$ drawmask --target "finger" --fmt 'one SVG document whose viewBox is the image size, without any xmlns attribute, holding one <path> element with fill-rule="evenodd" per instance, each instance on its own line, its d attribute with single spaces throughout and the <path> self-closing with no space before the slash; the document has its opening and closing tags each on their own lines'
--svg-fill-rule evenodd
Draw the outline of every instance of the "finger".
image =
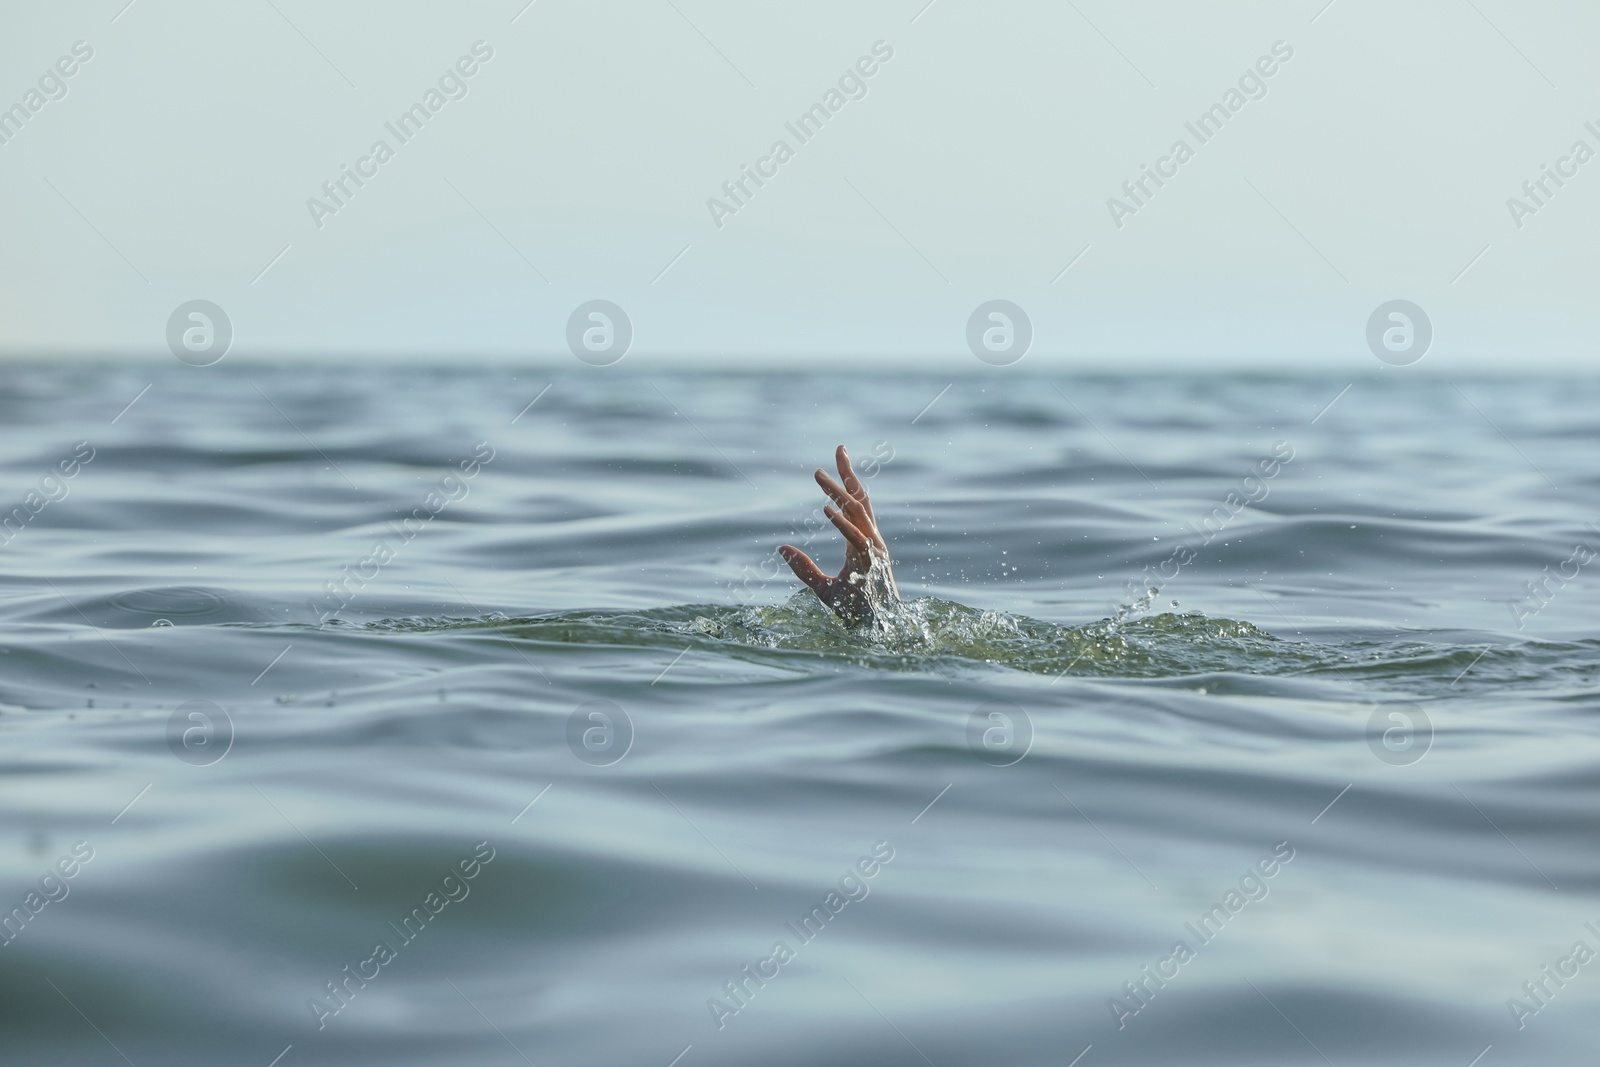
<svg viewBox="0 0 1600 1067">
<path fill-rule="evenodd" d="M 862 501 L 847 497 L 848 502 L 842 510 L 843 516 L 847 519 L 874 543 L 886 549 L 869 508 Z"/>
<path fill-rule="evenodd" d="M 830 485 L 826 480 L 826 475 L 819 471 L 817 475 L 819 483 L 837 501 L 842 503 L 842 520 L 847 522 L 859 533 L 863 534 L 873 546 L 887 554 L 887 546 L 878 530 L 869 506 L 845 493 L 836 485 Z M 838 525 L 840 519 L 836 519 L 834 524 Z M 861 548 L 868 547 L 862 543 Z"/>
<path fill-rule="evenodd" d="M 845 446 L 841 445 L 836 448 L 836 463 L 841 480 L 846 488 L 855 496 L 862 491 L 861 485 L 854 472 Z"/>
<path fill-rule="evenodd" d="M 824 471 L 819 468 L 815 472 L 815 479 L 824 492 L 840 507 L 846 507 L 856 499 Z"/>
<path fill-rule="evenodd" d="M 792 546 L 785 545 L 780 547 L 779 553 L 797 577 L 820 596 L 822 587 L 826 586 L 830 580 L 804 552 Z"/>
<path fill-rule="evenodd" d="M 836 454 L 841 475 L 845 480 L 843 488 L 846 492 L 841 502 L 838 492 L 841 487 L 830 479 L 823 481 L 826 476 L 818 472 L 819 484 L 843 506 L 846 514 L 861 530 L 867 534 L 875 545 L 886 553 L 888 548 L 876 526 L 875 514 L 864 486 L 854 472 L 844 446 L 839 446 Z"/>
<path fill-rule="evenodd" d="M 864 532 L 876 539 L 875 522 L 869 508 L 864 505 L 862 501 L 849 494 L 822 471 L 818 470 L 815 475 L 819 485 L 840 508 L 846 517 Z"/>
<path fill-rule="evenodd" d="M 824 513 L 850 543 L 864 551 L 870 551 L 871 541 L 858 527 L 842 514 L 832 508 L 824 507 Z"/>
<path fill-rule="evenodd" d="M 862 504 L 869 517 L 873 516 L 870 500 L 863 484 L 856 475 L 844 445 L 839 445 L 836 451 L 836 461 L 844 487 L 851 496 Z"/>
</svg>

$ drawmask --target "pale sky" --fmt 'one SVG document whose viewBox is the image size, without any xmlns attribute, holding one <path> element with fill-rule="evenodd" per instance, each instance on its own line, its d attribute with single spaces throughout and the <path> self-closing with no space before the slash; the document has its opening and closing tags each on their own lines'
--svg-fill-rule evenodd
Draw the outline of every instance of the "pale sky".
<svg viewBox="0 0 1600 1067">
<path fill-rule="evenodd" d="M 96 0 L 68 5 L 8 5 L 0 20 L 0 108 L 20 107 L 0 129 L 0 190 L 9 206 L 0 247 L 0 354 L 168 359 L 167 318 L 187 300 L 213 300 L 233 322 L 232 358 L 567 360 L 567 317 L 594 298 L 620 304 L 634 326 L 630 366 L 707 359 L 740 366 L 861 357 L 888 367 L 983 368 L 966 346 L 968 315 L 992 298 L 1019 304 L 1034 327 L 1026 369 L 1105 372 L 1154 365 L 1346 372 L 1378 367 L 1364 334 L 1374 308 L 1404 298 L 1429 314 L 1435 340 L 1417 370 L 1586 370 L 1594 364 L 1600 162 L 1572 155 L 1577 140 L 1600 153 L 1599 7 L 1574 0 L 1311 0 L 1208 3 L 1032 0 L 782 4 L 702 0 L 411 2 Z M 1171 175 L 1117 220 L 1107 202 L 1148 165 Z M 707 205 L 747 166 L 770 174 L 731 214 Z M 307 206 L 346 166 L 369 171 L 332 214 Z M 415 103 L 438 107 L 404 143 L 388 127 Z M 1204 143 L 1187 126 L 1215 104 L 1237 108 Z M 786 125 L 819 103 L 829 119 L 804 142 Z M 1162 162 L 1183 139 L 1193 158 Z M 1514 219 L 1510 197 L 1538 210 Z"/>
</svg>

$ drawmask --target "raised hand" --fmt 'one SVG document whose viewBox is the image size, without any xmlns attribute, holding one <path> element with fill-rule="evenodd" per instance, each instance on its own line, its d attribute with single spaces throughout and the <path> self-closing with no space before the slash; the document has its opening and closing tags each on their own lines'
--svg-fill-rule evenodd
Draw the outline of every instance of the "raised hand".
<svg viewBox="0 0 1600 1067">
<path fill-rule="evenodd" d="M 814 479 L 837 507 L 824 507 L 824 513 L 846 539 L 846 561 L 837 576 L 829 577 L 802 550 L 788 544 L 778 550 L 793 571 L 824 603 L 848 624 L 870 620 L 875 604 L 899 601 L 886 543 L 879 532 L 867 492 L 852 468 L 845 448 L 841 444 L 835 453 L 840 483 L 818 468 Z"/>
</svg>

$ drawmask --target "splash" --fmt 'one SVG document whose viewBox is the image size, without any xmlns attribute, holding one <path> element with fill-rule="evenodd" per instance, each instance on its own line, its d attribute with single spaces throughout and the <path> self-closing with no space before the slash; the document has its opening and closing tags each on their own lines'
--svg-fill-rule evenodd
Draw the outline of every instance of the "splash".
<svg viewBox="0 0 1600 1067">
<path fill-rule="evenodd" d="M 687 648 L 780 669 L 812 671 L 822 664 L 899 672 L 968 673 L 999 669 L 1056 677 L 1174 679 L 1219 675 L 1318 676 L 1339 682 L 1373 684 L 1418 695 L 1436 690 L 1456 696 L 1475 687 L 1493 687 L 1543 676 L 1560 690 L 1587 693 L 1600 683 L 1600 642 L 1532 643 L 1486 652 L 1482 645 L 1409 634 L 1376 641 L 1356 635 L 1315 641 L 1280 638 L 1246 622 L 1188 612 L 1134 618 L 1131 609 L 1079 626 L 1065 626 L 1025 616 L 977 608 L 932 596 L 881 601 L 870 623 L 846 625 L 805 589 L 780 604 L 765 606 L 685 605 L 637 611 L 572 611 L 532 617 L 408 618 L 367 623 L 368 632 L 482 632 L 498 643 L 508 638 L 533 645 L 659 648 L 669 659 Z"/>
<path fill-rule="evenodd" d="M 980 609 L 936 597 L 881 601 L 871 621 L 852 625 L 842 622 L 808 591 L 801 590 L 779 605 L 738 607 L 690 605 L 633 612 L 567 612 L 531 619 L 409 620 L 404 629 L 494 628 L 498 633 L 540 643 L 659 647 L 681 650 L 686 643 L 704 651 L 775 664 L 818 659 L 898 672 L 999 667 L 1040 674 L 1123 677 L 1160 677 L 1224 671 L 1263 673 L 1303 669 L 1319 659 L 1297 642 L 1283 642 L 1247 623 L 1191 614 L 1164 614 L 1129 622 L 1109 618 L 1074 628 L 1010 613 Z"/>
<path fill-rule="evenodd" d="M 1160 587 L 1150 586 L 1129 602 L 1118 606 L 1114 614 L 1104 623 L 1113 633 L 1128 619 L 1142 616 L 1151 606 L 1160 594 Z"/>
</svg>

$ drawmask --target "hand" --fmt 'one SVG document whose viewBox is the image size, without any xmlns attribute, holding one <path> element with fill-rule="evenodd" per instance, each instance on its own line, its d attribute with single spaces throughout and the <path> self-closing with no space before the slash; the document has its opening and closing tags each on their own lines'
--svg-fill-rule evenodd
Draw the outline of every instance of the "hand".
<svg viewBox="0 0 1600 1067">
<path fill-rule="evenodd" d="M 788 544 L 778 550 L 798 578 L 807 584 L 823 603 L 848 623 L 858 623 L 872 618 L 874 603 L 899 602 L 886 543 L 879 532 L 867 492 L 853 470 L 843 445 L 836 450 L 836 462 L 842 485 L 819 468 L 815 473 L 816 482 L 838 507 L 824 507 L 824 513 L 847 540 L 845 564 L 836 577 L 828 577 L 802 550 Z"/>
</svg>

